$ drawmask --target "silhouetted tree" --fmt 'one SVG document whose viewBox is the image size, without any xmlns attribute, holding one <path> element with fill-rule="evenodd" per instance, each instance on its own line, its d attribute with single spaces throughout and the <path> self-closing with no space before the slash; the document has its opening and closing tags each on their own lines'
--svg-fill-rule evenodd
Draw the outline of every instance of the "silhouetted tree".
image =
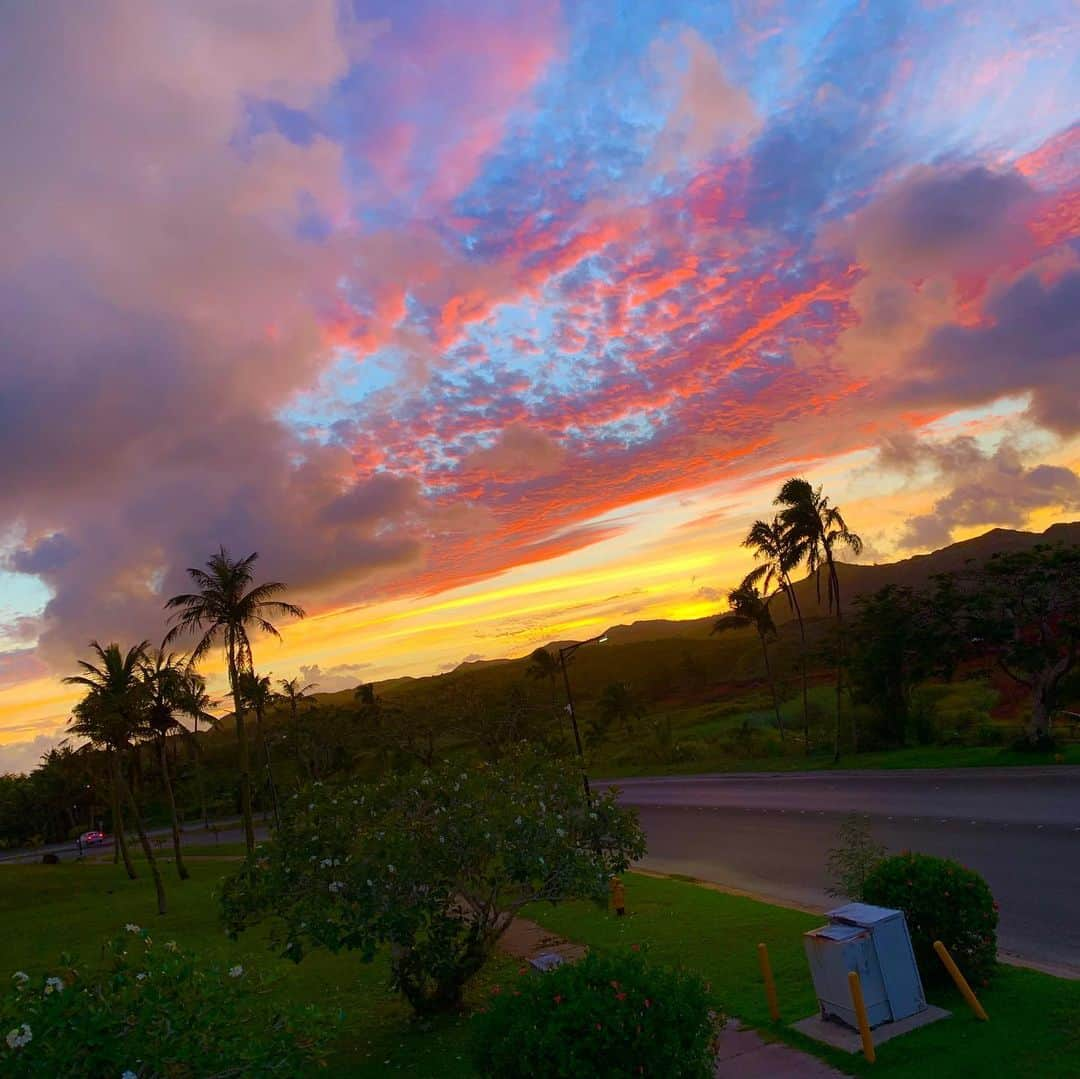
<svg viewBox="0 0 1080 1079">
<path fill-rule="evenodd" d="M 767 596 L 773 584 L 783 593 L 797 621 L 800 641 L 800 665 L 804 740 L 806 753 L 810 752 L 809 708 L 807 678 L 807 644 L 804 618 L 791 576 L 805 555 L 805 542 L 777 516 L 770 522 L 757 519 L 751 527 L 742 545 L 752 550 L 755 557 L 761 564 L 745 578 L 743 585 L 756 586 L 760 584 L 762 592 Z"/>
<path fill-rule="evenodd" d="M 1011 679 L 1030 690 L 1031 709 L 1026 738 L 1035 746 L 1047 742 L 1061 684 L 1080 661 L 1080 546 L 1038 545 L 1033 550 L 996 554 L 981 567 L 968 574 L 970 588 L 968 606 L 973 630 L 993 653 L 1001 670 Z"/>
<path fill-rule="evenodd" d="M 528 677 L 539 680 L 547 680 L 550 688 L 552 713 L 559 712 L 557 687 L 560 670 L 559 661 L 555 655 L 542 646 L 531 652 L 529 658 L 529 663 L 526 669 Z"/>
<path fill-rule="evenodd" d="M 283 679 L 278 682 L 281 687 L 279 697 L 288 705 L 290 716 L 290 736 L 292 741 L 294 757 L 299 775 L 301 769 L 307 772 L 309 779 L 313 778 L 310 761 L 304 751 L 300 719 L 300 710 L 301 706 L 308 710 L 315 705 L 309 695 L 310 691 L 318 687 L 316 683 L 303 684 L 298 676 L 288 680 Z"/>
<path fill-rule="evenodd" d="M 113 794 L 114 816 L 119 817 L 118 806 L 123 797 L 128 802 L 155 885 L 159 914 L 166 914 L 167 906 L 163 883 L 136 799 L 124 779 L 118 758 L 138 736 L 147 730 L 148 695 L 140 674 L 149 642 L 144 641 L 123 653 L 115 642 L 104 647 L 96 640 L 89 643 L 99 664 L 79 660 L 83 673 L 62 679 L 67 684 L 85 686 L 88 692 L 76 706 L 68 728 L 72 733 L 84 737 L 105 750 L 109 758 Z M 121 827 L 115 831 L 129 877 L 135 879 L 135 872 Z"/>
<path fill-rule="evenodd" d="M 243 559 L 234 559 L 223 546 L 207 561 L 205 569 L 191 568 L 187 571 L 198 590 L 193 593 L 176 595 L 166 602 L 166 609 L 172 610 L 175 624 L 166 637 L 165 644 L 185 633 L 198 634 L 198 639 L 191 653 L 191 663 L 198 662 L 217 642 L 223 646 L 234 707 L 238 743 L 241 803 L 247 851 L 252 854 L 255 843 L 252 809 L 249 754 L 244 719 L 244 708 L 240 687 L 240 675 L 254 670 L 249 630 L 257 628 L 279 639 L 281 635 L 269 618 L 277 616 L 305 617 L 302 607 L 276 598 L 287 588 L 281 581 L 254 585 L 253 566 L 259 555 L 253 553 Z"/>
<path fill-rule="evenodd" d="M 256 737 L 262 751 L 275 826 L 280 823 L 278 799 L 272 768 L 268 741 L 266 737 L 264 719 L 267 708 L 271 706 L 278 697 L 271 687 L 271 680 L 269 676 L 258 676 L 254 671 L 245 671 L 240 674 L 240 690 L 243 701 L 254 712 L 256 719 Z"/>
<path fill-rule="evenodd" d="M 757 634 L 761 645 L 767 678 L 770 686 L 774 709 L 781 740 L 785 741 L 785 732 L 775 680 L 770 660 L 768 644 L 777 637 L 776 627 L 769 609 L 769 600 L 748 580 L 744 580 L 737 588 L 728 593 L 729 612 L 718 618 L 711 633 L 722 632 L 731 629 L 752 626 Z"/>
<path fill-rule="evenodd" d="M 839 759 L 843 669 L 843 620 L 839 581 L 833 552 L 844 546 L 857 556 L 862 550 L 862 539 L 849 529 L 838 507 L 832 506 L 820 487 L 814 488 L 804 478 L 793 478 L 785 481 L 774 503 L 783 507 L 779 515 L 792 549 L 800 550 L 817 585 L 819 604 L 820 600 L 822 566 L 827 572 L 827 605 L 830 612 L 835 612 L 838 636 L 838 657 L 836 681 L 836 731 L 834 747 L 834 760 Z M 857 734 L 853 722 L 853 749 L 857 749 Z"/>
<path fill-rule="evenodd" d="M 187 694 L 188 667 L 184 658 L 162 649 L 156 649 L 146 654 L 141 665 L 141 675 L 147 694 L 147 724 L 157 746 L 163 785 L 169 808 L 175 863 L 180 880 L 186 880 L 189 876 L 182 855 L 179 820 L 170 772 L 166 742 L 168 736 L 184 729 L 175 716 L 181 710 Z"/>
</svg>

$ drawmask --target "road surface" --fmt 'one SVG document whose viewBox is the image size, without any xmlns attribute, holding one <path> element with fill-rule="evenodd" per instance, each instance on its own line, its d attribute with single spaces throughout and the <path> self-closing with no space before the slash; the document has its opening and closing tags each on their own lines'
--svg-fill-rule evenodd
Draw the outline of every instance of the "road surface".
<svg viewBox="0 0 1080 1079">
<path fill-rule="evenodd" d="M 187 822 L 182 829 L 182 845 L 187 846 L 212 846 L 218 843 L 242 843 L 245 838 L 239 817 L 223 819 L 217 822 L 218 832 L 207 830 L 201 822 Z M 62 863 L 80 858 L 80 852 L 76 840 L 67 842 L 45 845 L 33 850 L 22 849 L 0 852 L 0 864 L 24 864 L 41 863 L 43 854 L 54 853 Z M 155 848 L 168 858 L 171 851 L 171 830 L 168 826 L 148 830 L 148 836 L 157 839 L 166 838 L 166 843 Z M 108 835 L 104 844 L 84 847 L 81 856 L 95 857 L 105 852 L 112 853 L 114 836 Z M 267 818 L 257 814 L 255 821 L 256 840 L 266 839 L 269 833 L 266 823 Z M 137 834 L 132 831 L 128 833 L 128 841 L 132 850 L 137 852 L 140 848 Z"/>
<path fill-rule="evenodd" d="M 1006 955 L 1080 974 L 1080 768 L 1016 768 L 898 771 L 867 771 L 640 778 L 613 781 L 623 790 L 622 801 L 638 806 L 650 849 L 642 867 L 688 875 L 784 902 L 825 910 L 841 901 L 827 896 L 826 856 L 846 815 L 855 812 L 868 817 L 875 838 L 893 852 L 909 849 L 952 858 L 984 875 L 1000 905 L 999 948 Z"/>
</svg>

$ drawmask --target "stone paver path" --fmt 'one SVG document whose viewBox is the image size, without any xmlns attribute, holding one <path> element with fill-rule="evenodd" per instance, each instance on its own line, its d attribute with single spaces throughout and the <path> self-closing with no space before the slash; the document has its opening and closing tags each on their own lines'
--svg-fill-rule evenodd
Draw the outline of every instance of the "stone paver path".
<svg viewBox="0 0 1080 1079">
<path fill-rule="evenodd" d="M 765 1042 L 756 1031 L 750 1028 L 742 1028 L 738 1020 L 732 1018 L 720 1035 L 715 1075 L 716 1079 L 844 1079 L 844 1075 L 815 1057 L 780 1043 Z"/>
<path fill-rule="evenodd" d="M 755 1030 L 742 1027 L 738 1020 L 732 1018 L 720 1035 L 715 1075 L 717 1079 L 844 1079 L 843 1074 L 825 1064 L 817 1058 L 780 1043 L 765 1042 Z M 546 953 L 556 953 L 569 962 L 585 954 L 585 948 L 548 931 L 529 919 L 516 918 L 500 941 L 502 950 L 524 962 Z"/>
</svg>

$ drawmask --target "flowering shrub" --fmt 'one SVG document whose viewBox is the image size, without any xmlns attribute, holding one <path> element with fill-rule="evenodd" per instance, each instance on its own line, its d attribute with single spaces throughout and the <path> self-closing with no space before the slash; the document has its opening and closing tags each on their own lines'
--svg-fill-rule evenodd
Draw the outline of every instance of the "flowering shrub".
<svg viewBox="0 0 1080 1079">
<path fill-rule="evenodd" d="M 609 880 L 645 852 L 635 812 L 619 807 L 609 791 L 586 802 L 577 771 L 537 755 L 520 752 L 491 765 L 461 766 L 446 762 L 426 772 L 389 776 L 376 784 L 315 785 L 289 802 L 274 841 L 224 884 L 223 905 L 226 922 L 234 933 L 270 914 L 279 918 L 276 940 L 285 955 L 299 961 L 306 948 L 354 949 L 367 961 L 384 945 L 390 945 L 393 984 L 419 1013 L 456 1007 L 466 983 L 482 966 L 517 910 L 530 901 L 588 897 L 605 900 Z"/>
<path fill-rule="evenodd" d="M 640 954 L 589 954 L 577 963 L 562 965 L 550 973 L 524 975 L 511 986 L 497 987 L 489 1008 L 474 1020 L 474 1061 L 480 1073 L 507 1079 L 530 1079 L 591 1076 L 651 1076 L 666 1079 L 705 1079 L 715 1073 L 715 1038 L 722 1019 L 711 1009 L 707 984 L 689 973 L 650 966 Z"/>
<path fill-rule="evenodd" d="M 996 958 L 997 905 L 984 879 L 978 874 L 951 860 L 907 852 L 879 862 L 864 882 L 863 897 L 867 903 L 904 910 L 918 965 L 925 983 L 949 983 L 948 975 L 933 949 L 935 940 L 942 941 L 967 979 L 975 985 L 987 983 L 994 970 Z"/>
<path fill-rule="evenodd" d="M 312 1010 L 286 1015 L 254 1003 L 267 984 L 253 971 L 231 978 L 218 965 L 202 963 L 174 943 L 157 944 L 137 926 L 130 925 L 105 947 L 105 969 L 82 975 L 69 956 L 62 956 L 60 969 L 39 983 L 20 971 L 12 976 L 9 989 L 0 996 L 0 1075 L 15 1077 L 116 1077 L 120 1079 L 199 1079 L 203 1077 L 293 1076 L 320 1056 L 319 1019 Z"/>
</svg>

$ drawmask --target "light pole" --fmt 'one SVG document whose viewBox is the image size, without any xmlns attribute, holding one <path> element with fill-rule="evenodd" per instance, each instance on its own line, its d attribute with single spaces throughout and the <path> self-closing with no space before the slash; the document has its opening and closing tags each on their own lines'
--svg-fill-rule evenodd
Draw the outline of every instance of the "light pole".
<svg viewBox="0 0 1080 1079">
<path fill-rule="evenodd" d="M 567 667 L 567 659 L 579 648 L 591 643 L 601 643 L 607 640 L 607 635 L 601 635 L 589 639 L 559 648 L 558 653 L 568 702 L 567 707 L 570 715 L 575 742 L 581 768 L 583 785 L 587 800 L 591 802 L 591 790 L 585 767 L 583 749 L 575 713 L 574 704 Z"/>
</svg>

